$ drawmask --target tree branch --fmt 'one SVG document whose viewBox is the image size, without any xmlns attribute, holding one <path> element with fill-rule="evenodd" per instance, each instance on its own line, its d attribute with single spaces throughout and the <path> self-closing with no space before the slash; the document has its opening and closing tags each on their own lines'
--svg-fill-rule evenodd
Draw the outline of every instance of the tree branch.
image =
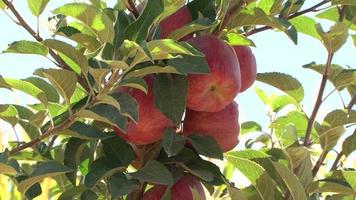
<svg viewBox="0 0 356 200">
<path fill-rule="evenodd" d="M 63 130 L 68 128 L 73 124 L 75 120 L 71 120 L 71 117 L 64 122 L 64 123 L 54 127 L 50 128 L 43 134 L 37 138 L 34 139 L 29 142 L 23 144 L 17 147 L 16 147 L 9 151 L 9 155 L 12 155 L 27 148 L 31 147 L 37 144 L 43 140 L 50 136 L 54 133 L 58 131 Z"/>
<path fill-rule="evenodd" d="M 356 103 L 356 94 L 355 94 L 350 101 L 346 108 L 346 109 L 350 111 L 355 103 Z"/>
<path fill-rule="evenodd" d="M 334 53 L 329 53 L 325 67 L 325 69 L 320 86 L 316 102 L 315 103 L 314 108 L 310 117 L 308 121 L 307 127 L 306 131 L 303 145 L 305 146 L 309 146 L 310 144 L 310 138 L 312 130 L 315 120 L 317 114 L 322 103 L 323 94 L 324 92 L 327 81 L 329 71 Z"/>
<path fill-rule="evenodd" d="M 23 18 L 16 9 L 12 3 L 12 1 L 6 0 L 2 0 L 3 2 L 7 7 L 11 11 L 18 21 L 17 24 L 22 27 L 29 33 L 30 33 L 33 38 L 39 42 L 43 41 L 43 38 L 33 29 L 29 26 L 29 25 Z M 51 49 L 49 47 L 49 53 L 53 59 L 57 62 L 57 66 L 63 69 L 71 70 L 72 71 L 68 65 Z M 78 81 L 83 87 L 85 89 L 88 91 L 89 91 L 89 87 L 83 79 L 78 75 L 77 74 Z"/>
<path fill-rule="evenodd" d="M 328 151 L 324 152 L 326 151 L 323 151 L 315 165 L 312 170 L 313 179 L 315 177 L 323 163 L 328 153 Z"/>
<path fill-rule="evenodd" d="M 134 18 L 138 18 L 140 14 L 139 14 L 133 1 L 131 0 L 129 0 L 127 1 L 129 5 L 128 6 L 128 10 L 136 17 Z"/>
<path fill-rule="evenodd" d="M 291 19 L 295 18 L 301 15 L 303 15 L 310 12 L 314 12 L 317 8 L 330 2 L 330 0 L 323 0 L 323 1 L 317 4 L 306 9 L 295 13 L 291 15 L 287 18 L 288 20 Z M 249 36 L 254 34 L 260 32 L 271 29 L 273 28 L 268 26 L 262 26 L 264 27 L 257 28 L 250 31 L 246 33 L 245 32 L 245 36 Z"/>
<path fill-rule="evenodd" d="M 332 167 L 331 167 L 330 171 L 333 171 L 337 169 L 339 162 L 343 155 L 343 153 L 341 150 L 340 154 L 339 152 L 336 158 L 333 163 Z"/>
</svg>

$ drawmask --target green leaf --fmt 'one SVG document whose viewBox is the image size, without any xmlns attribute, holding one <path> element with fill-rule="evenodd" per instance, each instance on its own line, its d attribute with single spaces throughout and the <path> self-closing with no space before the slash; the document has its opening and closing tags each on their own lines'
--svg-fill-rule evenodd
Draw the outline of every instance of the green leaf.
<svg viewBox="0 0 356 200">
<path fill-rule="evenodd" d="M 135 122 L 138 122 L 138 105 L 135 99 L 136 98 L 134 98 L 128 94 L 124 93 L 114 93 L 109 96 L 112 96 L 120 105 L 120 113 L 124 116 L 128 117 L 129 118 Z"/>
<path fill-rule="evenodd" d="M 266 73 L 258 73 L 257 76 L 257 80 L 265 83 L 275 87 L 279 89 L 287 94 L 293 98 L 298 102 L 302 101 L 304 97 L 304 90 L 301 84 L 298 80 L 291 76 L 290 75 L 277 72 L 270 72 Z"/>
<path fill-rule="evenodd" d="M 208 183 L 208 184 L 217 186 L 223 184 L 224 184 L 223 176 L 218 166 L 211 162 L 204 160 L 200 158 L 197 158 L 190 161 L 185 164 L 182 164 L 182 167 L 189 172 L 195 176 L 196 176 Z"/>
<path fill-rule="evenodd" d="M 67 129 L 62 131 L 56 132 L 56 134 L 61 135 L 69 135 L 73 137 L 88 140 L 93 140 L 102 139 L 108 136 L 95 127 L 91 125 L 83 123 L 84 122 L 76 122 Z"/>
<path fill-rule="evenodd" d="M 303 185 L 302 185 L 298 179 L 293 173 L 292 171 L 285 166 L 277 162 L 273 162 L 273 165 L 278 173 L 279 174 L 286 185 L 291 195 L 294 200 L 303 200 L 307 199 Z"/>
<path fill-rule="evenodd" d="M 231 24 L 231 28 L 247 26 L 258 25 L 264 25 L 279 29 L 280 30 L 284 32 L 296 45 L 297 43 L 297 33 L 295 27 L 290 23 L 286 20 L 284 20 L 281 18 L 274 18 L 270 16 L 267 15 L 261 8 L 255 7 L 256 8 L 250 10 L 246 9 L 243 10 L 238 13 L 233 20 Z"/>
<path fill-rule="evenodd" d="M 17 115 L 18 115 L 17 109 L 12 105 L 0 105 L 0 119 L 1 119 L 9 123 L 14 127 L 18 122 L 19 120 Z"/>
<path fill-rule="evenodd" d="M 2 78 L 1 74 L 0 76 L 0 88 L 15 89 L 16 89 L 32 96 L 36 98 L 42 102 L 43 104 L 47 105 L 48 101 L 44 92 L 33 84 L 29 82 L 23 80 L 19 80 L 6 78 Z"/>
<path fill-rule="evenodd" d="M 205 18 L 201 18 L 203 19 L 199 19 L 195 20 L 189 24 L 186 25 L 176 30 L 175 30 L 169 34 L 168 38 L 170 38 L 174 40 L 178 40 L 182 38 L 187 35 L 191 34 L 195 32 L 205 30 L 210 28 L 214 24 L 212 20 Z"/>
<path fill-rule="evenodd" d="M 136 180 L 132 179 L 128 179 L 125 174 L 121 173 L 117 173 L 112 176 L 108 178 L 108 189 L 111 195 L 112 199 L 114 199 L 118 197 L 119 196 L 127 195 L 137 187 L 139 186 L 139 182 Z"/>
<path fill-rule="evenodd" d="M 83 3 L 70 3 L 62 6 L 52 11 L 56 14 L 61 14 L 72 17 L 82 22 L 88 26 L 98 37 L 102 43 L 108 42 L 112 43 L 114 36 L 114 27 L 113 23 L 109 17 L 105 13 L 94 6 Z"/>
<path fill-rule="evenodd" d="M 335 4 L 348 5 L 356 5 L 356 2 L 352 0 L 332 0 L 332 4 L 335 5 Z"/>
<path fill-rule="evenodd" d="M 76 87 L 77 82 L 77 78 L 75 74 L 71 71 L 62 69 L 48 69 L 43 71 L 44 76 L 48 79 L 53 86 L 64 99 L 68 106 L 70 103 L 70 99 L 73 94 Z"/>
<path fill-rule="evenodd" d="M 271 157 L 271 156 L 262 151 L 255 150 L 251 149 L 247 149 L 245 150 L 229 152 L 225 155 L 232 157 L 236 157 L 250 160 L 254 159 L 263 158 L 267 158 Z"/>
<path fill-rule="evenodd" d="M 6 174 L 15 175 L 17 172 L 15 168 L 12 168 L 14 167 L 5 163 L 0 162 L 0 174 Z"/>
<path fill-rule="evenodd" d="M 321 40 L 328 51 L 330 53 L 334 53 L 340 49 L 344 44 L 346 41 L 348 37 L 348 28 L 345 24 L 341 22 L 337 22 L 334 26 L 332 26 L 328 32 L 324 32 L 320 24 L 316 24 L 315 26 L 318 33 L 321 37 Z"/>
<path fill-rule="evenodd" d="M 349 156 L 352 152 L 356 150 L 356 134 L 352 134 L 351 136 L 347 137 L 342 145 L 342 151 L 345 156 Z"/>
<path fill-rule="evenodd" d="M 186 76 L 174 75 L 168 75 L 162 74 L 164 75 L 157 75 L 154 80 L 153 87 L 153 91 L 155 99 L 155 104 L 158 109 L 166 116 L 178 127 L 182 120 L 182 119 L 186 105 L 186 100 L 187 88 L 188 82 Z"/>
<path fill-rule="evenodd" d="M 277 96 L 273 95 L 270 98 L 270 106 L 273 112 L 278 112 L 286 106 L 291 104 L 298 108 L 299 108 L 299 106 L 298 102 L 294 101 L 296 100 L 287 95 L 281 95 Z"/>
<path fill-rule="evenodd" d="M 169 66 L 161 67 L 163 66 L 154 65 L 152 66 L 148 66 L 141 69 L 134 70 L 126 74 L 125 78 L 138 77 L 143 77 L 150 74 L 161 73 L 179 74 L 181 74 L 175 67 Z"/>
<path fill-rule="evenodd" d="M 343 89 L 342 85 L 338 85 L 337 79 L 342 72 L 349 72 L 349 71 L 341 66 L 334 64 L 333 64 L 329 67 L 328 72 L 328 81 L 329 81 L 337 88 L 335 89 L 341 90 Z M 303 68 L 311 69 L 317 72 L 322 75 L 325 73 L 325 65 L 319 65 L 312 62 L 312 63 L 304 65 Z M 350 71 L 351 74 L 353 71 Z M 349 81 L 349 80 L 350 79 L 346 80 Z M 352 84 L 352 81 L 351 82 Z"/>
<path fill-rule="evenodd" d="M 0 9 L 4 10 L 7 6 L 6 5 L 3 1 L 0 1 Z"/>
<path fill-rule="evenodd" d="M 240 134 L 243 135 L 247 133 L 254 132 L 258 132 L 262 130 L 262 127 L 257 123 L 253 121 L 248 121 L 241 124 L 241 129 Z"/>
<path fill-rule="evenodd" d="M 321 38 L 317 31 L 315 27 L 316 23 L 316 22 L 313 18 L 306 16 L 302 15 L 302 16 L 297 17 L 290 20 L 289 19 L 290 23 L 294 25 L 298 32 L 308 35 L 317 39 L 320 40 Z"/>
<path fill-rule="evenodd" d="M 257 163 L 253 161 L 243 158 L 240 157 L 236 155 L 228 153 L 225 157 L 232 165 L 244 175 L 245 175 L 252 184 L 254 186 L 255 186 L 258 192 L 262 199 L 271 199 L 270 197 L 271 191 L 268 192 L 264 191 L 267 185 L 263 185 L 261 187 L 259 183 L 258 185 L 259 179 L 263 177 L 265 180 L 263 181 L 269 181 L 266 183 L 268 183 L 273 186 L 273 183 L 271 179 L 266 173 L 265 169 Z"/>
<path fill-rule="evenodd" d="M 339 126 L 355 123 L 356 123 L 356 111 L 354 110 L 350 110 L 349 112 L 346 110 L 341 110 L 337 109 L 332 111 L 326 115 L 323 121 L 323 127 L 325 127 L 327 129 L 333 128 Z"/>
<path fill-rule="evenodd" d="M 148 0 L 143 11 L 137 20 L 135 21 L 127 27 L 124 34 L 126 39 L 133 40 L 131 41 L 139 42 L 146 39 L 147 36 L 149 32 L 150 28 L 157 18 L 164 10 L 164 6 L 162 0 L 150 0 L 149 2 Z"/>
<path fill-rule="evenodd" d="M 114 126 L 119 128 L 124 131 L 126 130 L 126 122 L 127 118 L 123 115 L 121 114 L 119 110 L 117 110 L 114 106 L 106 104 L 98 104 L 91 108 L 91 112 L 92 112 L 89 117 L 90 118 L 107 123 Z"/>
<path fill-rule="evenodd" d="M 319 140 L 320 138 L 320 143 L 322 148 L 326 151 L 328 151 L 335 147 L 339 139 L 345 131 L 345 128 L 342 126 L 338 126 L 329 129 L 321 134 Z"/>
<path fill-rule="evenodd" d="M 77 170 L 80 163 L 80 158 L 86 145 L 88 141 L 77 138 L 71 137 L 68 141 L 65 147 L 64 154 L 64 161 L 63 161 L 65 165 L 75 170 L 72 171 L 67 173 L 66 172 L 66 176 L 71 183 L 75 186 L 76 184 L 77 174 Z"/>
<path fill-rule="evenodd" d="M 105 157 L 101 157 L 96 160 L 90 165 L 90 169 L 88 173 L 85 177 L 84 183 L 87 188 L 93 188 L 99 181 L 112 175 L 120 171 L 122 171 L 126 168 L 123 166 L 118 166 L 119 163 L 113 163 Z"/>
<path fill-rule="evenodd" d="M 37 128 L 41 128 L 42 125 L 48 114 L 48 112 L 43 110 L 41 111 L 39 111 L 30 117 L 29 122 L 29 124 Z"/>
<path fill-rule="evenodd" d="M 66 173 L 70 171 L 72 171 L 73 170 L 65 166 L 54 161 L 47 161 L 49 162 L 44 162 L 38 165 L 34 170 L 30 176 L 26 179 L 18 183 L 18 189 L 21 193 L 25 193 L 31 186 L 43 180 L 44 178 L 57 176 Z"/>
<path fill-rule="evenodd" d="M 142 91 L 147 94 L 148 90 L 148 86 L 144 79 L 142 78 L 136 77 L 132 77 L 127 79 L 122 80 L 119 84 L 119 86 L 124 86 L 134 88 Z"/>
<path fill-rule="evenodd" d="M 7 49 L 2 52 L 5 53 L 11 53 L 30 54 L 35 54 L 45 56 L 49 55 L 48 54 L 48 48 L 41 44 L 42 43 L 32 41 L 20 40 L 21 41 L 17 41 L 10 44 L 9 45 Z"/>
<path fill-rule="evenodd" d="M 226 36 L 227 41 L 230 46 L 235 46 L 239 45 L 246 46 L 255 46 L 254 42 L 246 37 L 240 34 L 236 33 L 228 33 Z"/>
<path fill-rule="evenodd" d="M 52 39 L 48 39 L 44 41 L 43 40 L 43 44 L 48 47 L 58 52 L 60 57 L 64 59 L 69 66 L 70 66 L 72 70 L 78 74 L 82 73 L 81 72 L 85 75 L 87 75 L 89 70 L 89 67 L 88 62 L 85 56 L 78 50 L 69 44 L 58 40 Z"/>
<path fill-rule="evenodd" d="M 104 140 L 102 140 L 104 155 L 112 161 L 119 164 L 123 166 L 128 166 L 136 157 L 136 155 L 131 146 L 126 141 L 119 137 L 114 136 L 113 138 L 109 138 Z"/>
<path fill-rule="evenodd" d="M 304 147 L 291 147 L 284 150 L 285 153 L 288 157 L 290 162 L 291 169 L 293 169 L 293 171 L 305 188 L 313 181 L 313 177 L 312 172 L 313 165 L 311 161 L 311 158 L 310 153 L 308 149 Z"/>
<path fill-rule="evenodd" d="M 342 173 L 347 182 L 348 182 L 355 192 L 356 190 L 356 171 L 343 171 Z"/>
<path fill-rule="evenodd" d="M 50 0 L 28 0 L 28 5 L 33 15 L 38 16 L 42 13 L 49 1 Z"/>
<path fill-rule="evenodd" d="M 61 193 L 61 194 L 58 198 L 58 200 L 68 200 L 72 199 L 76 197 L 80 197 L 78 196 L 86 189 L 84 185 L 78 185 L 80 186 L 70 188 L 65 190 L 65 191 Z"/>
<path fill-rule="evenodd" d="M 168 156 L 169 157 L 175 156 L 176 155 L 184 148 L 185 142 L 185 138 L 179 134 L 177 133 L 172 129 L 165 129 L 164 132 L 162 144 L 163 149 L 164 149 Z"/>
<path fill-rule="evenodd" d="M 215 158 L 223 160 L 223 156 L 222 151 L 219 145 L 218 144 L 212 137 L 204 135 L 201 135 L 198 133 L 194 134 L 192 134 L 188 136 L 188 139 L 193 146 L 196 151 L 200 154 L 208 157 Z"/>
<path fill-rule="evenodd" d="M 25 79 L 23 79 L 23 80 L 31 83 L 42 90 L 46 95 L 48 101 L 51 102 L 58 103 L 59 101 L 59 95 L 54 87 L 51 85 L 46 81 L 40 78 L 36 77 L 29 77 Z"/>
<path fill-rule="evenodd" d="M 343 88 L 349 86 L 356 85 L 356 70 L 354 69 L 349 69 L 341 71 L 335 79 L 335 85 L 339 88 Z"/>
<path fill-rule="evenodd" d="M 209 66 L 205 57 L 196 56 L 182 55 L 181 57 L 168 60 L 167 64 L 169 65 L 167 66 L 172 66 L 180 73 L 185 75 L 189 73 L 190 74 L 206 74 L 210 72 Z"/>
<path fill-rule="evenodd" d="M 332 6 L 331 8 L 324 10 L 324 11 L 317 14 L 316 17 L 323 19 L 325 19 L 330 20 L 334 22 L 338 22 L 339 20 L 339 12 L 337 7 L 336 6 Z M 353 19 L 349 19 L 345 18 L 343 21 L 344 24 L 348 26 L 351 30 L 356 30 L 356 24 L 350 20 L 352 20 Z"/>
<path fill-rule="evenodd" d="M 155 160 L 151 160 L 147 162 L 147 163 L 144 167 L 139 170 L 135 172 L 130 174 L 133 178 L 151 183 L 157 184 L 168 185 L 172 185 L 174 182 L 173 177 L 170 171 L 161 163 Z"/>
</svg>

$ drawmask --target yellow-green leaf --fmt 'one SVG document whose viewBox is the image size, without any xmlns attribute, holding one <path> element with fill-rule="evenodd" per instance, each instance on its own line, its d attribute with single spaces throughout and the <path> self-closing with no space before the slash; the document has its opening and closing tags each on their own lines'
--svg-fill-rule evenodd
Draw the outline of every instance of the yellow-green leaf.
<svg viewBox="0 0 356 200">
<path fill-rule="evenodd" d="M 54 14 L 61 14 L 72 17 L 82 22 L 92 29 L 95 32 L 102 43 L 108 42 L 112 43 L 114 36 L 114 27 L 113 23 L 109 17 L 102 11 L 95 7 L 95 6 L 83 3 L 70 3 L 62 6 L 54 10 Z"/>
<path fill-rule="evenodd" d="M 40 43 L 32 41 L 20 40 L 21 41 L 17 41 L 10 44 L 9 45 L 7 49 L 2 52 L 5 53 L 10 53 L 29 54 L 36 54 L 44 56 L 47 56 L 48 52 L 48 48 L 43 45 Z"/>
<path fill-rule="evenodd" d="M 38 16 L 42 13 L 49 1 L 50 0 L 28 0 L 28 5 L 33 15 Z"/>
<path fill-rule="evenodd" d="M 11 166 L 4 163 L 0 163 L 0 174 L 15 174 L 17 173 L 16 169 L 15 169 Z"/>
<path fill-rule="evenodd" d="M 68 70 L 60 69 L 48 69 L 43 71 L 44 76 L 46 77 L 64 99 L 67 104 L 70 104 L 70 99 L 74 92 L 76 87 L 77 82 L 77 78 L 74 72 Z"/>
<path fill-rule="evenodd" d="M 69 61 L 68 65 L 72 68 L 72 70 L 79 74 L 80 74 L 82 71 L 85 76 L 88 72 L 89 68 L 88 62 L 85 56 L 79 51 L 72 46 L 64 42 L 58 40 L 52 39 L 48 39 L 44 41 L 43 40 L 44 45 L 58 52 L 63 59 Z"/>
</svg>

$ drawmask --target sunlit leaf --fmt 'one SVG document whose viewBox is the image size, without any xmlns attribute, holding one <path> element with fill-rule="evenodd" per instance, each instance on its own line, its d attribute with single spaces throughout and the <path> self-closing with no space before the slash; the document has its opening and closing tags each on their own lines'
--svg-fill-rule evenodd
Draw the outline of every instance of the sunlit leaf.
<svg viewBox="0 0 356 200">
<path fill-rule="evenodd" d="M 47 56 L 48 52 L 48 48 L 41 44 L 42 43 L 37 42 L 24 40 L 19 40 L 21 41 L 12 42 L 14 43 L 9 44 L 8 48 L 3 51 L 3 53 L 11 53 L 30 54 L 35 54 L 45 56 Z"/>
<path fill-rule="evenodd" d="M 326 32 L 324 32 L 320 24 L 316 24 L 315 26 L 318 33 L 321 37 L 321 39 L 328 52 L 333 53 L 334 53 L 340 49 L 344 44 L 346 41 L 348 37 L 348 28 L 345 24 L 341 22 L 337 22 L 335 25 L 330 28 L 330 31 Z"/>
<path fill-rule="evenodd" d="M 28 5 L 33 15 L 38 16 L 42 13 L 46 6 L 49 1 L 50 0 L 28 0 Z"/>
<path fill-rule="evenodd" d="M 43 71 L 44 76 L 45 76 L 56 89 L 60 95 L 64 98 L 65 102 L 69 105 L 70 103 L 70 99 L 74 92 L 76 87 L 77 82 L 77 78 L 74 72 L 68 70 L 60 69 L 48 69 Z"/>
<path fill-rule="evenodd" d="M 345 154 L 347 156 L 351 155 L 350 154 L 356 150 L 356 134 L 352 134 L 352 135 L 346 138 L 342 146 L 342 150 L 343 154 Z"/>
<path fill-rule="evenodd" d="M 262 130 L 262 127 L 256 122 L 252 121 L 248 121 L 241 124 L 241 129 L 240 133 L 241 135 L 252 132 L 257 132 Z"/>
<path fill-rule="evenodd" d="M 108 42 L 112 42 L 114 37 L 114 27 L 113 23 L 109 17 L 103 12 L 94 6 L 83 3 L 69 3 L 57 8 L 53 12 L 56 14 L 61 14 L 72 17 L 82 22 L 95 31 L 98 37 L 102 43 Z"/>
<path fill-rule="evenodd" d="M 85 56 L 79 51 L 69 44 L 58 40 L 52 39 L 48 39 L 44 41 L 43 40 L 43 44 L 50 48 L 55 50 L 60 53 L 60 56 L 65 60 L 69 62 L 70 63 L 67 63 L 71 68 L 74 71 L 78 74 L 83 73 L 86 75 L 88 73 L 89 67 L 88 62 Z"/>
<path fill-rule="evenodd" d="M 304 90 L 301 84 L 298 80 L 291 76 L 290 75 L 277 72 L 269 72 L 267 73 L 258 73 L 257 76 L 257 80 L 265 83 L 275 87 L 281 90 L 293 98 L 298 102 L 302 101 L 304 97 Z"/>
<path fill-rule="evenodd" d="M 303 200 L 307 199 L 303 186 L 298 179 L 293 173 L 292 171 L 283 165 L 277 162 L 273 162 L 273 164 L 276 170 L 281 177 L 290 192 L 293 199 L 296 200 Z"/>
<path fill-rule="evenodd" d="M 26 179 L 18 183 L 18 190 L 24 193 L 33 185 L 43 180 L 44 178 L 57 176 L 68 172 L 73 170 L 65 166 L 54 161 L 47 161 L 49 162 L 44 162 L 37 166 L 36 167 L 30 176 Z"/>
</svg>

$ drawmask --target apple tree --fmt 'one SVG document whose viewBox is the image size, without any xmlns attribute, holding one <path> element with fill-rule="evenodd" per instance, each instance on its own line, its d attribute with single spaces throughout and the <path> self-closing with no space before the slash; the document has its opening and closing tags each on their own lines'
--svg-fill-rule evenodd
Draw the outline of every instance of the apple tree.
<svg viewBox="0 0 356 200">
<path fill-rule="evenodd" d="M 7 185 L 8 191 L 0 191 L 9 199 L 104 199 L 153 200 L 157 199 L 190 200 L 218 199 L 247 200 L 302 200 L 311 199 L 347 200 L 356 198 L 356 169 L 342 165 L 349 159 L 354 159 L 353 152 L 356 148 L 356 112 L 353 108 L 356 101 L 356 69 L 333 62 L 333 57 L 350 37 L 356 45 L 356 0 L 121 0 L 113 1 L 95 0 L 67 2 L 52 10 L 52 16 L 44 16 L 43 12 L 50 0 L 27 0 L 27 5 L 38 25 L 32 27 L 12 0 L 0 0 L 0 9 L 34 39 L 13 41 L 3 50 L 2 54 L 32 54 L 49 59 L 54 66 L 37 69 L 24 80 L 0 76 L 0 89 L 20 91 L 36 99 L 36 104 L 21 105 L 14 103 L 0 105 L 0 120 L 23 130 L 16 141 L 10 141 L 0 152 L 0 185 Z M 302 83 L 291 74 L 259 71 L 253 51 L 254 43 L 250 36 L 262 34 L 270 28 L 282 32 L 296 45 L 300 34 L 307 35 L 322 43 L 327 53 L 324 63 L 311 63 L 304 65 L 305 73 L 320 73 L 320 85 L 316 94 L 303 94 L 307 83 Z M 256 95 L 269 109 L 269 124 L 259 125 L 255 119 L 239 120 L 239 95 L 250 88 L 256 80 L 280 91 L 282 95 L 271 95 L 259 88 L 255 88 Z M 317 118 L 321 106 L 330 95 L 339 92 L 343 107 L 333 105 L 333 110 L 321 120 Z M 310 102 L 312 109 L 309 115 L 302 102 L 306 95 L 316 95 L 315 102 Z M 320 18 L 329 20 L 330 28 L 320 24 Z M 48 18 L 47 28 L 40 25 Z M 326 89 L 327 85 L 334 89 L 329 93 Z M 244 185 L 239 182 L 246 178 Z"/>
</svg>

